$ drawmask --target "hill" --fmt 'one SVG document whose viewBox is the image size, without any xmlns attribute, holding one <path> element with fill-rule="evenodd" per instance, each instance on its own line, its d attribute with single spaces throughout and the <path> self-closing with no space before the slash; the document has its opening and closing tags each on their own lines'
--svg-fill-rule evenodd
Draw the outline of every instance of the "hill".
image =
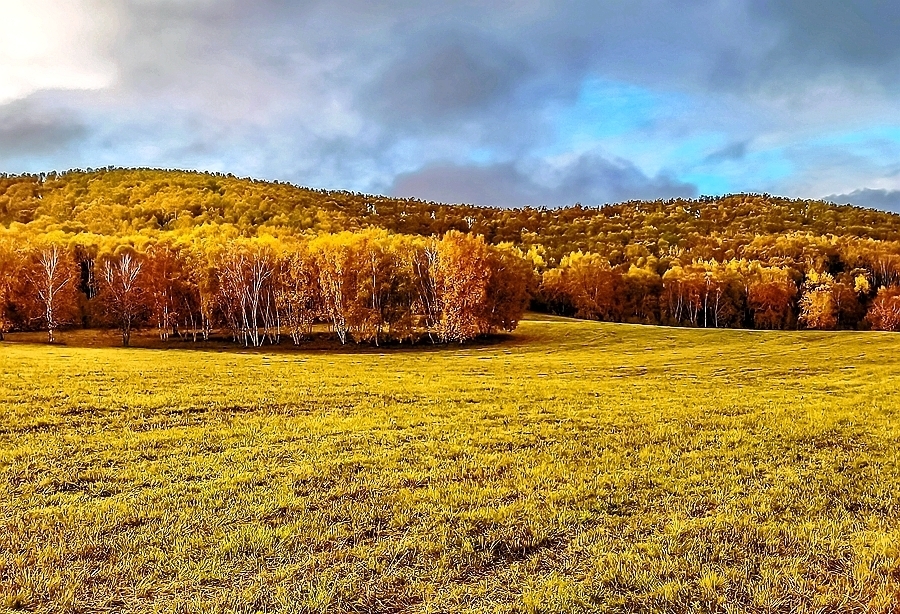
<svg viewBox="0 0 900 614">
<path fill-rule="evenodd" d="M 128 248 L 142 257 L 154 243 L 206 254 L 212 241 L 242 237 L 269 237 L 291 241 L 347 231 L 358 234 L 378 230 L 405 237 L 443 237 L 450 231 L 482 236 L 488 243 L 516 251 L 533 272 L 525 281 L 535 309 L 592 319 L 711 327 L 900 329 L 900 215 L 822 202 L 749 194 L 586 207 L 505 209 L 443 204 L 338 191 L 317 190 L 208 173 L 138 169 L 107 169 L 0 178 L 0 239 L 17 242 L 65 241 L 81 269 L 82 293 L 89 300 L 95 292 L 89 287 L 91 273 L 104 257 Z M 13 327 L 28 327 L 22 318 L 8 317 Z M 82 310 L 79 321 L 99 320 Z"/>
<path fill-rule="evenodd" d="M 625 258 L 628 245 L 639 245 L 658 256 L 664 256 L 670 248 L 737 256 L 759 236 L 805 235 L 900 241 L 900 215 L 852 206 L 839 206 L 820 201 L 786 199 L 768 195 L 748 194 L 649 202 L 637 201 L 599 207 L 533 208 L 508 209 L 444 204 L 339 191 L 317 190 L 220 174 L 142 169 L 105 169 L 101 170 L 0 177 L 0 223 L 8 226 L 16 221 L 46 231 L 55 229 L 110 235 L 146 231 L 176 231 L 208 224 L 233 226 L 245 233 L 285 231 L 327 233 L 376 227 L 403 234 L 442 235 L 451 230 L 478 233 L 493 243 L 512 242 L 526 250 L 539 246 L 551 267 L 572 251 L 597 251 Z"/>
</svg>

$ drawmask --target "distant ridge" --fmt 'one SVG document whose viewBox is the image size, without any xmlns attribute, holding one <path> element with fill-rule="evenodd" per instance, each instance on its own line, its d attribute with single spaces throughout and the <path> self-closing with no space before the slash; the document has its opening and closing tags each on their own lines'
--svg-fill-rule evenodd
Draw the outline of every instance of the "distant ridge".
<svg viewBox="0 0 900 614">
<path fill-rule="evenodd" d="M 458 204 L 454 205 L 336 190 L 311 189 L 276 181 L 266 181 L 218 173 L 177 170 L 107 168 L 0 177 L 0 225 L 24 224 L 38 231 L 88 232 L 107 235 L 180 231 L 211 224 L 226 224 L 245 234 L 268 232 L 316 233 L 377 227 L 404 234 L 440 235 L 452 229 L 481 234 L 491 243 L 511 242 L 526 250 L 539 245 L 549 263 L 556 263 L 567 253 L 578 250 L 608 251 L 600 247 L 640 244 L 655 252 L 675 247 L 691 250 L 705 246 L 715 251 L 723 241 L 731 244 L 731 252 L 760 236 L 803 234 L 893 241 L 900 240 L 900 215 L 850 205 L 838 205 L 820 200 L 791 199 L 764 194 L 736 194 L 717 197 L 629 202 L 599 206 L 499 208 Z"/>
</svg>

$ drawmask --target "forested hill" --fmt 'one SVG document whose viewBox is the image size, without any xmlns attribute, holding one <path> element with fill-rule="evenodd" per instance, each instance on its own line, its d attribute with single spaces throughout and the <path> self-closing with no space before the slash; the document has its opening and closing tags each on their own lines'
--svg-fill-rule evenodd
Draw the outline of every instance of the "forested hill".
<svg viewBox="0 0 900 614">
<path fill-rule="evenodd" d="M 752 194 L 583 207 L 506 209 L 445 204 L 337 191 L 315 190 L 224 175 L 181 171 L 107 169 L 35 176 L 0 176 L 0 331 L 28 328 L 43 320 L 52 333 L 50 310 L 41 308 L 35 278 L 52 283 L 58 262 L 65 262 L 62 286 L 74 290 L 73 276 L 80 278 L 77 313 L 66 321 L 122 321 L 113 292 L 113 268 L 130 266 L 142 301 L 163 297 L 155 303 L 134 302 L 136 326 L 154 322 L 164 331 L 173 317 L 189 328 L 228 325 L 236 339 L 260 332 L 255 322 L 303 315 L 302 322 L 332 321 L 338 334 L 346 328 L 357 338 L 412 331 L 455 340 L 494 330 L 514 328 L 527 296 L 533 308 L 603 320 L 699 326 L 781 328 L 876 328 L 900 331 L 900 215 L 849 206 Z M 261 302 L 238 318 L 253 271 L 266 273 L 256 286 Z M 348 295 L 335 302 L 335 288 Z"/>
<path fill-rule="evenodd" d="M 533 208 L 509 209 L 444 204 L 339 191 L 314 190 L 277 182 L 266 182 L 210 173 L 138 169 L 107 169 L 103 170 L 0 177 L 0 222 L 6 226 L 19 222 L 38 232 L 57 230 L 121 236 L 137 233 L 185 230 L 203 225 L 232 225 L 242 234 L 293 232 L 321 233 L 377 227 L 404 234 L 437 235 L 456 230 L 481 234 L 491 243 L 512 242 L 527 251 L 535 246 L 548 266 L 557 265 L 565 255 L 578 250 L 602 253 L 614 264 L 628 261 L 627 246 L 660 257 L 685 250 L 701 258 L 724 260 L 744 256 L 745 251 L 789 235 L 804 244 L 811 237 L 840 237 L 900 241 L 900 216 L 873 210 L 809 200 L 793 200 L 766 195 L 744 194 L 713 198 L 625 203 L 600 207 Z"/>
</svg>

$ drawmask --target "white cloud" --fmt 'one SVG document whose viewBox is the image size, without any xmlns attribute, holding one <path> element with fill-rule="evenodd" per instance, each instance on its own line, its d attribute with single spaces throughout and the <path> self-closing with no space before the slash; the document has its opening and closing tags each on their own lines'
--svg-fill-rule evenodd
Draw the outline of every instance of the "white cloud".
<svg viewBox="0 0 900 614">
<path fill-rule="evenodd" d="M 4 16 L 0 24 L 0 104 L 23 98 L 43 90 L 94 90 L 108 87 L 115 79 L 115 66 L 107 56 L 105 46 L 115 31 L 116 13 L 103 4 L 89 0 L 0 0 L 0 15 Z"/>
</svg>

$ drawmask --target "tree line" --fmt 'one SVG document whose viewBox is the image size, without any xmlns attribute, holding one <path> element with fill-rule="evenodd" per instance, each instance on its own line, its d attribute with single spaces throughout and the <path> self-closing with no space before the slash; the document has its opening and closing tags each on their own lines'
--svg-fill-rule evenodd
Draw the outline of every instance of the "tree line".
<svg viewBox="0 0 900 614">
<path fill-rule="evenodd" d="M 868 267 L 860 266 L 846 269 L 836 274 L 815 268 L 804 271 L 785 264 L 766 264 L 758 260 L 734 259 L 721 262 L 714 260 L 670 261 L 659 273 L 656 260 L 640 266 L 613 266 L 607 258 L 593 253 L 576 252 L 564 258 L 559 266 L 543 272 L 540 297 L 545 308 L 556 313 L 591 319 L 700 327 L 731 327 L 773 329 L 807 328 L 820 330 L 869 328 L 887 331 L 900 331 L 900 260 L 877 255 Z"/>
<path fill-rule="evenodd" d="M 223 330 L 238 344 L 255 347 L 289 338 L 296 345 L 309 338 L 316 323 L 325 322 L 341 342 L 412 342 L 426 338 L 434 342 L 461 342 L 483 335 L 515 329 L 527 304 L 532 270 L 519 252 L 510 246 L 491 246 L 480 237 L 455 231 L 433 238 L 391 234 L 381 229 L 303 237 L 230 237 L 211 232 L 201 236 L 115 238 L 96 235 L 44 234 L 27 238 L 9 233 L 0 237 L 0 335 L 11 330 L 45 330 L 52 344 L 59 329 L 67 326 L 116 327 L 126 347 L 134 330 L 151 326 L 163 340 L 176 336 L 193 340 L 208 339 L 215 330 Z"/>
</svg>

